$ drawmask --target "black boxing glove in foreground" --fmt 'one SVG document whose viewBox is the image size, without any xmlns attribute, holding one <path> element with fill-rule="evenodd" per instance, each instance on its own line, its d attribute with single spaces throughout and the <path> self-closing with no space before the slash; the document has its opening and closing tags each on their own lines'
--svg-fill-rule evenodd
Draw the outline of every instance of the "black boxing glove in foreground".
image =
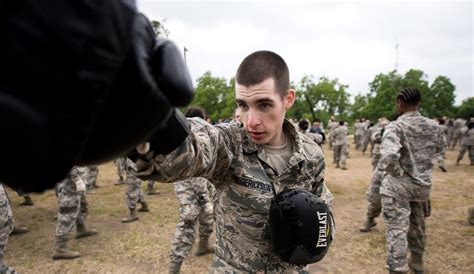
<svg viewBox="0 0 474 274">
<path fill-rule="evenodd" d="M 110 97 L 93 129 L 77 162 L 81 165 L 97 164 L 114 159 L 131 151 L 139 144 L 149 139 L 154 134 L 159 131 L 161 146 L 173 146 L 181 132 L 174 132 L 174 128 L 170 126 L 168 121 L 174 114 L 174 106 L 185 106 L 191 102 L 193 95 L 192 81 L 180 52 L 173 42 L 163 39 L 156 39 L 153 29 L 147 18 L 142 15 L 138 15 L 134 23 L 133 39 L 129 54 L 116 82 L 112 88 Z"/>
<path fill-rule="evenodd" d="M 334 220 L 329 208 L 323 201 L 313 194 L 303 189 L 287 189 L 277 194 L 272 201 L 270 208 L 270 226 L 272 234 L 273 250 L 282 260 L 295 265 L 305 265 L 317 262 L 324 258 L 330 246 L 332 239 Z"/>
<path fill-rule="evenodd" d="M 74 1 L 51 0 L 47 1 L 21 0 L 2 3 L 0 31 L 5 42 L 0 44 L 0 164 L 0 181 L 14 188 L 20 188 L 27 192 L 39 192 L 52 187 L 59 181 L 63 179 L 74 165 L 99 163 L 126 153 L 139 143 L 149 138 L 159 128 L 164 126 L 174 110 L 156 82 L 157 73 L 153 72 L 152 59 L 155 54 L 156 42 L 144 17 L 138 14 L 132 0 Z M 183 68 L 169 73 L 180 79 L 190 79 L 186 84 L 180 84 L 180 97 L 187 93 L 182 102 L 190 101 L 192 97 L 192 84 L 185 66 L 173 64 L 172 69 Z M 166 84 L 166 77 L 157 82 Z"/>
<path fill-rule="evenodd" d="M 0 164 L 0 181 L 14 188 L 20 188 L 26 191 L 41 191 L 51 188 L 67 174 L 81 151 L 94 122 L 108 96 L 110 86 L 115 80 L 117 73 L 122 66 L 131 41 L 131 26 L 137 10 L 131 1 L 109 0 L 94 2 L 82 0 L 72 1 L 53 0 L 47 1 L 23 0 L 19 1 L 2 1 L 0 31 L 3 41 L 0 45 Z"/>
</svg>

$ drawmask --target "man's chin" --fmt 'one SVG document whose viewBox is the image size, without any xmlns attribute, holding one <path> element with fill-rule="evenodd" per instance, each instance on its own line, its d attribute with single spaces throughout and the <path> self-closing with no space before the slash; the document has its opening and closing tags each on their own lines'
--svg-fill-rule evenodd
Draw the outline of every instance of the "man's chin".
<svg viewBox="0 0 474 274">
<path fill-rule="evenodd" d="M 251 136 L 250 137 L 251 139 L 255 144 L 260 145 L 265 145 L 267 142 L 266 138 L 255 138 Z"/>
</svg>

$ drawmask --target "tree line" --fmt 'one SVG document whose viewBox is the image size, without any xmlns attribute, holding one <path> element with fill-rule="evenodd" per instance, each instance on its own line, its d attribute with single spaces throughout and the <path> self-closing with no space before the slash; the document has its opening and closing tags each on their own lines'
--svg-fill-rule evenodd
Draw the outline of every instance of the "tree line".
<svg viewBox="0 0 474 274">
<path fill-rule="evenodd" d="M 311 75 L 306 75 L 297 83 L 290 83 L 296 91 L 297 99 L 294 106 L 287 112 L 287 117 L 299 119 L 305 118 L 311 121 L 318 119 L 326 122 L 333 114 L 338 120 L 353 121 L 359 118 L 365 118 L 374 121 L 381 117 L 392 118 L 395 114 L 395 103 L 398 92 L 404 87 L 417 87 L 422 94 L 422 102 L 420 110 L 425 116 L 435 118 L 444 116 L 453 117 L 474 117 L 474 97 L 470 97 L 464 100 L 460 106 L 455 106 L 455 87 L 447 76 L 437 76 L 432 83 L 428 82 L 426 74 L 421 70 L 411 69 L 402 75 L 396 71 L 376 75 L 369 85 L 369 93 L 356 95 L 352 100 L 351 96 L 347 91 L 348 85 L 342 83 L 337 79 L 331 79 L 327 77 L 321 77 L 317 79 Z M 192 104 L 203 107 L 208 113 L 212 121 L 215 121 L 232 117 L 235 107 L 234 95 L 235 83 L 235 78 L 229 79 L 213 76 L 210 70 L 197 79 L 195 94 Z"/>
</svg>

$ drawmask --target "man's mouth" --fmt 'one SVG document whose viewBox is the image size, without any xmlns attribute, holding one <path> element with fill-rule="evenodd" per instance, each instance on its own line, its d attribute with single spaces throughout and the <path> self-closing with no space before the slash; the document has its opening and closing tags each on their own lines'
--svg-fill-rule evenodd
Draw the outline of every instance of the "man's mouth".
<svg viewBox="0 0 474 274">
<path fill-rule="evenodd" d="M 259 140 L 263 139 L 264 137 L 264 132 L 260 132 L 250 131 L 248 132 L 252 139 Z"/>
</svg>

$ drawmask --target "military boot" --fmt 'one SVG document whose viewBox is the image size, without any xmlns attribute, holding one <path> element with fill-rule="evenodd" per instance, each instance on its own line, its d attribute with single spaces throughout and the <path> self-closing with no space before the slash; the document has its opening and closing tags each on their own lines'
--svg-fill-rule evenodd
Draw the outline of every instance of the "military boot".
<svg viewBox="0 0 474 274">
<path fill-rule="evenodd" d="M 21 206 L 33 206 L 34 204 L 34 203 L 30 196 L 29 195 L 25 195 L 27 196 L 24 196 L 24 201 L 19 204 Z"/>
<path fill-rule="evenodd" d="M 411 252 L 411 255 L 408 264 L 410 268 L 411 269 L 413 270 L 415 274 L 423 274 L 424 272 L 423 259 L 423 255 L 424 254 L 420 253 Z"/>
<path fill-rule="evenodd" d="M 95 230 L 88 230 L 84 224 L 79 224 L 75 227 L 77 228 L 77 233 L 75 237 L 77 239 L 93 236 L 99 233 Z"/>
<path fill-rule="evenodd" d="M 160 193 L 160 192 L 154 189 L 153 185 L 149 184 L 147 185 L 146 194 L 149 195 L 159 195 Z"/>
<path fill-rule="evenodd" d="M 372 230 L 372 228 L 376 226 L 377 224 L 374 219 L 375 218 L 369 217 L 371 218 L 367 218 L 367 219 L 362 227 L 359 228 L 360 232 L 368 232 Z"/>
<path fill-rule="evenodd" d="M 459 166 L 460 164 L 461 159 L 458 158 L 456 161 L 456 166 Z"/>
<path fill-rule="evenodd" d="M 69 249 L 66 245 L 67 240 L 63 238 L 57 238 L 56 243 L 56 248 L 54 253 L 52 257 L 53 260 L 72 259 L 73 259 L 77 258 L 81 256 L 79 252 L 75 251 Z"/>
<path fill-rule="evenodd" d="M 10 235 L 16 235 L 23 234 L 29 232 L 29 229 L 25 227 L 21 227 L 15 226 L 14 227 Z"/>
<path fill-rule="evenodd" d="M 474 207 L 470 207 L 468 210 L 468 222 L 472 225 L 474 225 Z"/>
<path fill-rule="evenodd" d="M 135 208 L 131 209 L 133 208 L 129 209 L 130 211 L 130 213 L 128 217 L 122 219 L 122 222 L 127 223 L 135 221 L 139 219 L 138 215 L 136 214 L 136 210 Z"/>
<path fill-rule="evenodd" d="M 207 254 L 213 254 L 215 251 L 214 246 L 209 246 L 209 238 L 200 238 L 199 245 L 198 243 L 198 248 L 195 255 L 198 256 L 203 256 Z"/>
<path fill-rule="evenodd" d="M 148 212 L 150 211 L 147 203 L 143 201 L 144 202 L 140 202 L 141 206 L 138 210 L 138 212 Z"/>
<path fill-rule="evenodd" d="M 180 273 L 180 269 L 181 269 L 182 262 L 172 262 L 174 261 L 170 262 L 169 268 L 169 272 L 167 273 L 172 274 L 176 274 Z"/>
</svg>

